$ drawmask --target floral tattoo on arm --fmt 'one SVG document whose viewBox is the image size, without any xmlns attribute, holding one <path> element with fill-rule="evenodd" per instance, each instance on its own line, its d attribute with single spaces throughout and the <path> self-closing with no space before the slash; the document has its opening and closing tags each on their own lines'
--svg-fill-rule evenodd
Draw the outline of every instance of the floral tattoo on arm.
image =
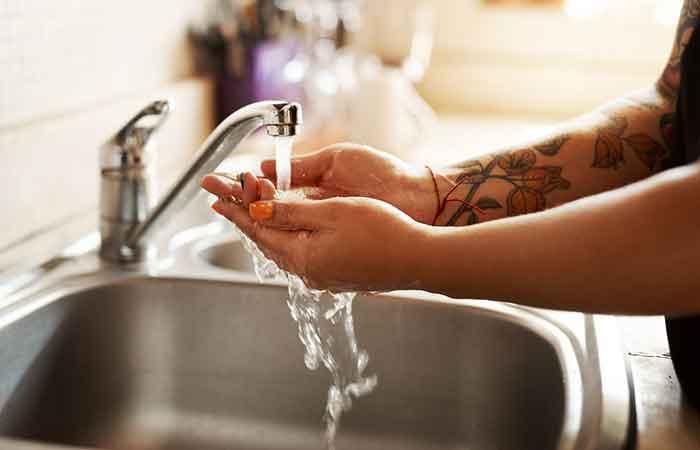
<svg viewBox="0 0 700 450">
<path fill-rule="evenodd" d="M 672 97 L 676 97 L 680 84 L 680 68 L 684 52 L 695 30 L 700 24 L 700 0 L 685 0 L 681 12 L 673 49 L 672 54 L 661 78 L 661 85 L 668 95 Z"/>
<path fill-rule="evenodd" d="M 551 157 L 558 155 L 563 147 L 571 140 L 572 136 L 564 134 L 538 145 L 501 154 L 492 155 L 485 161 L 468 161 L 460 166 L 461 172 L 439 207 L 436 218 L 441 217 L 449 203 L 459 203 L 458 209 L 444 222 L 449 227 L 463 222 L 466 214 L 466 225 L 479 224 L 487 210 L 504 209 L 508 217 L 542 211 L 548 208 L 547 194 L 557 190 L 568 190 L 572 184 L 563 176 L 563 166 L 539 164 L 538 156 Z M 644 132 L 630 133 L 628 119 L 622 114 L 612 114 L 605 123 L 596 129 L 597 134 L 593 149 L 592 168 L 619 170 L 625 163 L 625 154 L 631 151 L 651 173 L 660 169 L 663 161 L 669 156 L 672 138 L 674 113 L 665 113 L 657 116 L 661 140 L 657 140 Z M 499 180 L 510 185 L 505 204 L 487 195 L 479 196 L 479 190 L 487 181 Z M 453 195 L 461 186 L 468 186 L 466 193 L 459 199 Z"/>
<path fill-rule="evenodd" d="M 562 166 L 537 165 L 538 153 L 548 156 L 555 156 L 569 139 L 566 134 L 537 146 L 492 156 L 489 162 L 469 161 L 462 166 L 463 172 L 456 178 L 454 186 L 444 199 L 441 210 L 450 202 L 460 202 L 459 208 L 447 219 L 446 226 L 453 226 L 467 213 L 467 225 L 479 223 L 481 217 L 489 209 L 503 209 L 504 207 L 499 201 L 491 197 L 483 196 L 476 198 L 480 187 L 489 180 L 498 180 L 510 184 L 511 188 L 507 196 L 505 208 L 509 217 L 545 210 L 547 206 L 546 194 L 556 190 L 564 190 L 570 188 L 570 182 L 562 177 Z M 463 199 L 449 198 L 459 186 L 469 186 L 468 190 Z"/>
<path fill-rule="evenodd" d="M 487 210 L 505 210 L 507 216 L 526 214 L 545 210 L 548 206 L 548 194 L 554 191 L 570 189 L 571 184 L 563 175 L 563 166 L 540 164 L 539 157 L 555 157 L 573 136 L 562 135 L 542 144 L 501 154 L 492 155 L 483 161 L 471 161 L 460 165 L 461 172 L 439 206 L 435 219 L 442 217 L 448 203 L 458 203 L 458 208 L 447 218 L 445 225 L 450 226 L 465 223 L 469 225 L 478 223 L 486 218 Z M 669 157 L 672 146 L 674 115 L 654 99 L 643 101 L 635 100 L 633 106 L 638 110 L 651 114 L 657 125 L 658 134 L 649 130 L 633 132 L 627 117 L 620 113 L 609 115 L 603 124 L 595 129 L 591 167 L 597 169 L 619 170 L 625 165 L 627 154 L 631 153 L 652 173 L 660 169 L 664 160 Z M 700 25 L 700 0 L 685 0 L 682 10 L 671 57 L 658 84 L 660 95 L 667 100 L 675 100 L 680 86 L 680 69 L 685 50 L 694 32 Z M 494 180 L 509 184 L 507 197 L 503 200 L 480 194 L 480 188 L 487 182 Z"/>
<path fill-rule="evenodd" d="M 662 136 L 666 142 L 666 146 L 646 134 L 641 133 L 627 134 L 628 120 L 623 115 L 614 115 L 610 117 L 607 123 L 597 129 L 597 138 L 594 151 L 593 168 L 616 169 L 620 168 L 625 162 L 625 150 L 630 147 L 639 159 L 650 171 L 654 171 L 669 154 L 672 122 L 673 122 L 673 114 L 665 114 L 661 116 L 659 126 Z"/>
</svg>

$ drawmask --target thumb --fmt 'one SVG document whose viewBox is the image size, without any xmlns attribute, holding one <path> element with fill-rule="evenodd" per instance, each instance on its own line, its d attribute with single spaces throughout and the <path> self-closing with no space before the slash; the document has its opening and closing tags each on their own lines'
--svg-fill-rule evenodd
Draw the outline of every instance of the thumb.
<svg viewBox="0 0 700 450">
<path fill-rule="evenodd" d="M 325 205 L 325 201 L 277 201 L 258 201 L 249 205 L 249 215 L 255 221 L 269 227 L 288 230 L 307 230 L 314 231 L 327 227 L 330 222 L 331 213 L 329 209 L 332 205 Z"/>
<path fill-rule="evenodd" d="M 292 186 L 297 187 L 313 186 L 317 184 L 319 180 L 331 166 L 334 152 L 330 149 L 325 149 L 304 156 L 296 157 L 291 160 L 291 180 Z M 276 161 L 272 159 L 262 161 L 261 168 L 263 175 L 273 181 L 276 181 L 277 176 L 276 169 Z"/>
</svg>

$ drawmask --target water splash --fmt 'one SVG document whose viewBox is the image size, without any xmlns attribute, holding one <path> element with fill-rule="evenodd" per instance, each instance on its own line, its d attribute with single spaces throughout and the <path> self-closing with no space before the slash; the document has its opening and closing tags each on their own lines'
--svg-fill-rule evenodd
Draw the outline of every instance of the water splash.
<svg viewBox="0 0 700 450">
<path fill-rule="evenodd" d="M 327 448 L 332 450 L 342 415 L 352 407 L 353 400 L 372 392 L 377 384 L 377 376 L 365 376 L 364 372 L 369 360 L 367 352 L 358 346 L 353 323 L 352 306 L 356 293 L 343 293 L 337 294 L 308 288 L 300 277 L 280 270 L 274 262 L 266 258 L 254 242 L 245 235 L 239 232 L 244 248 L 250 253 L 258 280 L 270 280 L 281 276 L 287 279 L 289 297 L 287 303 L 292 317 L 298 327 L 298 336 L 305 348 L 304 363 L 309 370 L 317 370 L 322 363 L 330 373 L 332 378 L 323 419 L 326 427 L 325 434 Z M 291 185 L 291 166 L 290 162 L 292 139 L 276 137 L 275 141 L 276 153 L 277 189 L 285 192 Z"/>
<path fill-rule="evenodd" d="M 364 376 L 364 371 L 369 361 L 369 354 L 358 347 L 352 313 L 352 304 L 355 294 L 349 293 L 335 294 L 308 288 L 298 276 L 280 270 L 275 263 L 265 257 L 255 243 L 242 233 L 240 233 L 243 245 L 252 257 L 256 275 L 261 280 L 271 280 L 281 275 L 287 279 L 289 294 L 287 302 L 292 318 L 297 323 L 299 340 L 305 345 L 304 363 L 309 370 L 317 370 L 322 363 L 332 376 L 332 383 L 328 390 L 326 409 L 323 419 L 326 426 L 325 438 L 329 449 L 334 449 L 334 442 L 343 413 L 351 409 L 353 398 L 359 398 L 372 392 L 377 384 L 377 376 Z"/>
<path fill-rule="evenodd" d="M 365 376 L 364 372 L 369 360 L 367 352 L 359 348 L 354 330 L 352 305 L 355 293 L 333 294 L 327 291 L 322 291 L 308 288 L 300 277 L 280 270 L 275 263 L 264 256 L 255 243 L 242 233 L 240 233 L 243 245 L 251 255 L 254 265 L 256 274 L 260 280 L 271 280 L 281 275 L 287 279 L 289 296 L 287 303 L 292 317 L 298 325 L 298 336 L 305 348 L 304 361 L 307 368 L 315 371 L 322 363 L 331 374 L 332 383 L 329 388 L 325 413 L 323 419 L 326 427 L 325 436 L 328 449 L 333 449 L 342 414 L 352 408 L 352 400 L 372 392 L 377 384 L 376 375 Z"/>
</svg>

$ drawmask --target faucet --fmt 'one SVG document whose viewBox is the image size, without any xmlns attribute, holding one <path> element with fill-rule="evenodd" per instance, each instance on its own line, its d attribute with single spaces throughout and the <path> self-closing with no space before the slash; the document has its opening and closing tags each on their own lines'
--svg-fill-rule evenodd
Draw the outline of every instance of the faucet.
<svg viewBox="0 0 700 450">
<path fill-rule="evenodd" d="M 256 130 L 263 127 L 269 136 L 295 136 L 302 121 L 301 104 L 282 101 L 266 101 L 250 104 L 234 112 L 218 125 L 205 141 L 191 164 L 157 204 L 153 207 L 153 152 L 149 150 L 151 138 L 166 120 L 170 110 L 170 103 L 163 99 L 150 104 L 133 117 L 130 121 L 101 147 L 100 233 L 102 237 L 100 255 L 105 260 L 120 263 L 140 262 L 149 259 L 155 252 L 155 246 L 152 241 L 156 231 L 169 221 L 173 214 L 182 209 L 199 191 L 199 181 L 205 174 L 213 171 L 248 136 Z"/>
</svg>

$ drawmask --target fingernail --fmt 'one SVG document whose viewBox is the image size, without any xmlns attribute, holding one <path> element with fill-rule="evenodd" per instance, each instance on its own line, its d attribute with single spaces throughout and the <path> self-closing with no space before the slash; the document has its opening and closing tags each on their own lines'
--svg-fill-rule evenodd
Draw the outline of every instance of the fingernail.
<svg viewBox="0 0 700 450">
<path fill-rule="evenodd" d="M 274 209 L 274 203 L 270 201 L 260 201 L 249 204 L 249 214 L 253 219 L 258 221 L 265 220 L 272 218 Z"/>
</svg>

